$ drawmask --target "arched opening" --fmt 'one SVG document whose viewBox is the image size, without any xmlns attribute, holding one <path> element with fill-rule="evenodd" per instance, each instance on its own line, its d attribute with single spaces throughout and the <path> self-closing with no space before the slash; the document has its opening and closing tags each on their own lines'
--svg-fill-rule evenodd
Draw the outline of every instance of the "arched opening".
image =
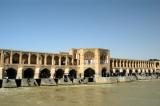
<svg viewBox="0 0 160 106">
<path fill-rule="evenodd" d="M 148 75 L 151 76 L 151 70 L 148 70 Z"/>
<path fill-rule="evenodd" d="M 49 70 L 45 68 L 46 69 L 41 70 L 40 73 L 39 78 L 49 78 L 51 75 L 50 70 Z"/>
<path fill-rule="evenodd" d="M 125 76 L 126 75 L 126 71 L 125 68 L 121 74 L 121 76 Z"/>
<path fill-rule="evenodd" d="M 89 68 L 85 70 L 84 73 L 84 78 L 88 78 L 88 82 L 94 82 L 95 72 L 93 69 Z"/>
<path fill-rule="evenodd" d="M 36 64 L 36 62 L 37 56 L 33 54 L 32 56 L 31 54 L 31 64 Z"/>
<path fill-rule="evenodd" d="M 84 73 L 84 77 L 92 77 L 93 78 L 95 74 L 95 71 L 93 69 L 89 68 L 85 70 Z"/>
<path fill-rule="evenodd" d="M 132 76 L 132 70 L 129 70 L 129 76 Z"/>
<path fill-rule="evenodd" d="M 110 76 L 113 76 L 113 70 L 110 70 Z"/>
<path fill-rule="evenodd" d="M 100 58 L 100 64 L 106 64 L 107 57 L 107 53 L 106 52 L 102 52 L 104 53 L 101 53 Z"/>
<path fill-rule="evenodd" d="M 138 75 L 138 70 L 135 70 L 135 74 Z"/>
<path fill-rule="evenodd" d="M 67 64 L 72 65 L 72 58 L 70 57 L 68 57 L 69 63 Z"/>
<path fill-rule="evenodd" d="M 34 70 L 30 68 L 29 68 L 25 70 L 24 70 L 23 74 L 23 78 L 34 78 Z"/>
<path fill-rule="evenodd" d="M 5 64 L 9 64 L 10 62 L 10 53 L 9 52 L 5 52 L 4 55 L 4 62 Z"/>
<path fill-rule="evenodd" d="M 19 55 L 20 54 L 16 53 L 13 55 L 12 62 L 14 64 L 19 64 Z"/>
<path fill-rule="evenodd" d="M 61 65 L 65 65 L 66 59 L 67 58 L 63 57 L 61 59 Z"/>
<path fill-rule="evenodd" d="M 117 69 L 115 72 L 115 76 L 119 76 L 120 75 L 120 71 Z"/>
<path fill-rule="evenodd" d="M 16 79 L 17 73 L 17 71 L 15 69 L 11 68 L 7 69 L 4 73 L 4 77 L 8 77 L 8 79 Z"/>
<path fill-rule="evenodd" d="M 40 65 L 44 65 L 44 57 L 45 59 L 44 55 L 40 55 L 39 60 Z"/>
<path fill-rule="evenodd" d="M 84 63 L 87 64 L 94 64 L 94 59 L 95 55 L 94 57 L 94 52 L 90 51 L 87 51 L 84 55 Z"/>
<path fill-rule="evenodd" d="M 28 55 L 27 54 L 23 54 L 22 57 L 22 64 L 28 64 Z"/>
<path fill-rule="evenodd" d="M 69 71 L 69 77 L 72 78 L 76 79 L 77 77 L 77 71 L 74 69 L 73 69 Z"/>
<path fill-rule="evenodd" d="M 57 56 L 54 57 L 55 65 L 59 65 L 59 57 Z"/>
<path fill-rule="evenodd" d="M 64 70 L 60 69 L 58 69 L 55 73 L 55 78 L 61 79 L 62 77 L 63 79 L 64 74 Z"/>
<path fill-rule="evenodd" d="M 47 56 L 47 65 L 52 65 L 52 56 Z"/>
<path fill-rule="evenodd" d="M 71 81 L 73 82 L 74 81 L 72 80 L 77 78 L 77 71 L 74 69 L 73 69 L 69 71 L 69 75 L 68 75 Z"/>
<path fill-rule="evenodd" d="M 102 77 L 106 77 L 107 76 L 107 72 L 106 68 L 103 68 L 101 74 L 102 72 Z"/>
</svg>

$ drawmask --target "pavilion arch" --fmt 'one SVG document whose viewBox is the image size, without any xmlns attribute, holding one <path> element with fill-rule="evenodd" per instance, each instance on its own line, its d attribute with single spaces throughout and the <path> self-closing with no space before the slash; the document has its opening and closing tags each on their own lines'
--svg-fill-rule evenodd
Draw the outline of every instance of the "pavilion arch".
<svg viewBox="0 0 160 106">
<path fill-rule="evenodd" d="M 39 61 L 40 65 L 44 65 L 45 57 L 45 56 L 41 54 L 39 57 Z"/>
<path fill-rule="evenodd" d="M 4 73 L 4 77 L 8 77 L 8 79 L 16 79 L 17 74 L 17 70 L 16 70 L 13 68 L 9 68 L 5 70 Z"/>
<path fill-rule="evenodd" d="M 5 64 L 9 64 L 10 62 L 10 53 L 9 52 L 5 52 L 4 55 L 4 62 Z"/>
<path fill-rule="evenodd" d="M 102 77 L 106 77 L 107 76 L 107 72 L 106 68 L 103 68 L 101 73 Z"/>
<path fill-rule="evenodd" d="M 23 78 L 34 78 L 34 70 L 32 68 L 28 68 L 24 70 L 23 73 Z"/>
<path fill-rule="evenodd" d="M 61 65 L 65 65 L 66 61 L 66 57 L 63 56 L 61 59 Z"/>
<path fill-rule="evenodd" d="M 56 56 L 54 57 L 55 65 L 59 65 L 59 56 Z"/>
<path fill-rule="evenodd" d="M 71 65 L 72 65 L 72 58 L 70 57 L 68 57 L 68 64 Z"/>
<path fill-rule="evenodd" d="M 28 64 L 28 54 L 23 54 L 22 57 L 22 64 Z"/>
<path fill-rule="evenodd" d="M 52 65 L 52 56 L 48 55 L 47 58 L 47 65 Z"/>
<path fill-rule="evenodd" d="M 63 78 L 64 74 L 64 70 L 63 69 L 60 69 L 56 70 L 55 74 L 55 78 L 58 79 L 59 79 Z"/>
<path fill-rule="evenodd" d="M 75 69 L 71 69 L 69 72 L 69 77 L 73 79 L 76 79 L 77 77 L 77 71 Z"/>
<path fill-rule="evenodd" d="M 39 78 L 49 78 L 51 75 L 50 70 L 46 68 L 44 69 L 42 69 L 39 74 Z"/>
<path fill-rule="evenodd" d="M 90 51 L 88 51 L 84 53 L 84 60 L 85 64 L 93 64 L 94 63 L 94 59 L 95 57 L 94 52 Z"/>
<path fill-rule="evenodd" d="M 14 53 L 16 54 L 13 54 L 12 61 L 13 64 L 19 64 L 20 55 L 18 53 Z"/>
<path fill-rule="evenodd" d="M 95 70 L 91 68 L 87 68 L 84 72 L 84 77 L 93 78 L 95 77 Z"/>
<path fill-rule="evenodd" d="M 36 63 L 37 59 L 37 56 L 34 54 L 32 54 L 31 57 L 31 62 L 30 60 L 31 63 L 29 64 L 36 64 L 37 62 Z"/>
</svg>

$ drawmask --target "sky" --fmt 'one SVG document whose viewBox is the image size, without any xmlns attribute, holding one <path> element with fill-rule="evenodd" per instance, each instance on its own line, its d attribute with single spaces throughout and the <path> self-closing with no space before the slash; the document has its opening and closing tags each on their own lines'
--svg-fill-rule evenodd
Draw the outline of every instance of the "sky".
<svg viewBox="0 0 160 106">
<path fill-rule="evenodd" d="M 51 52 L 67 51 L 71 48 L 102 48 L 109 49 L 111 53 L 111 57 L 119 58 L 142 59 L 151 59 L 155 58 L 160 59 L 160 0 L 0 0 L 0 48 L 9 49 L 34 51 Z"/>
</svg>

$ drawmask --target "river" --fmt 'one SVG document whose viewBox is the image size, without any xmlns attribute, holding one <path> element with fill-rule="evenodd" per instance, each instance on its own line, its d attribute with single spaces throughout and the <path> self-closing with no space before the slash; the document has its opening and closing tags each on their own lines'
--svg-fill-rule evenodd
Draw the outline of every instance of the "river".
<svg viewBox="0 0 160 106">
<path fill-rule="evenodd" d="M 0 106 L 160 106 L 160 80 L 151 80 L 149 81 L 138 81 L 127 83 L 110 84 L 90 85 L 86 85 L 66 86 L 57 86 L 39 87 L 35 87 L 29 88 L 31 87 L 17 88 L 0 88 Z"/>
</svg>

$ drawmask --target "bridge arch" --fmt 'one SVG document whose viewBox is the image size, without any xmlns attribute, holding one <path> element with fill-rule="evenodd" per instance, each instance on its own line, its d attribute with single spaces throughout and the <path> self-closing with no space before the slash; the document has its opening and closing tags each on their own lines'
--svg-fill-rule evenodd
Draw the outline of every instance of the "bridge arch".
<svg viewBox="0 0 160 106">
<path fill-rule="evenodd" d="M 76 79 L 77 77 L 77 71 L 74 69 L 73 69 L 69 71 L 69 77 L 73 79 Z"/>
<path fill-rule="evenodd" d="M 16 79 L 17 74 L 17 70 L 13 69 L 15 68 L 10 68 L 6 70 L 5 69 L 4 76 L 4 77 L 8 77 L 8 79 Z"/>
<path fill-rule="evenodd" d="M 28 68 L 24 70 L 23 73 L 23 78 L 34 78 L 34 70 L 30 68 Z"/>
<path fill-rule="evenodd" d="M 107 72 L 106 68 L 103 68 L 101 73 L 102 77 L 106 77 L 107 76 Z"/>
<path fill-rule="evenodd" d="M 41 69 L 39 76 L 39 78 L 49 78 L 51 75 L 50 70 L 46 68 L 42 70 Z"/>
<path fill-rule="evenodd" d="M 64 74 L 64 70 L 62 69 L 58 69 L 55 73 L 55 78 L 61 79 L 62 77 L 63 79 Z"/>
<path fill-rule="evenodd" d="M 85 70 L 84 73 L 84 77 L 90 77 L 88 78 L 92 77 L 92 79 L 95 75 L 95 70 L 91 68 L 89 68 Z"/>
</svg>

